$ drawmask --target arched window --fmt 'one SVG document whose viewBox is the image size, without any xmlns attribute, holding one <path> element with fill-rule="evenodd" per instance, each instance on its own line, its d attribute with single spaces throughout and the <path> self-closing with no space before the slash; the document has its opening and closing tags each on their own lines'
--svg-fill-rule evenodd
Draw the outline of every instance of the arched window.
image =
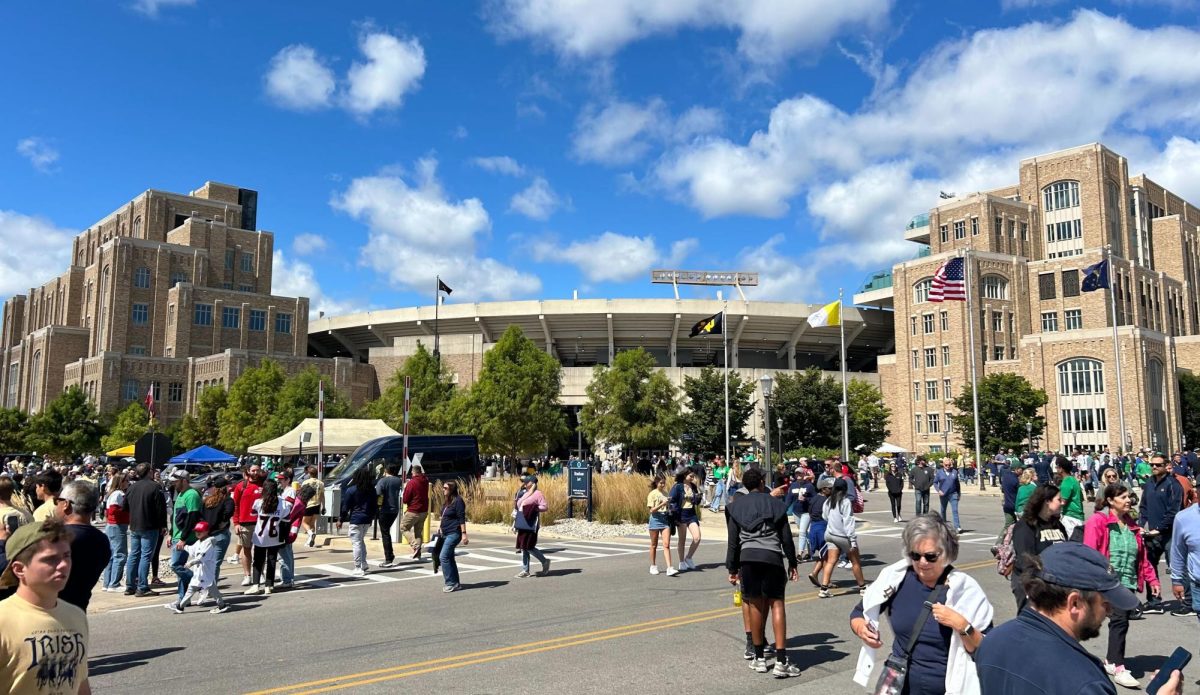
<svg viewBox="0 0 1200 695">
<path fill-rule="evenodd" d="M 139 216 L 134 219 L 132 227 L 132 236 L 136 238 L 143 238 L 142 229 L 142 218 Z"/>
<path fill-rule="evenodd" d="M 1103 363 L 1096 360 L 1084 358 L 1074 358 L 1058 364 L 1059 396 L 1104 394 L 1104 374 Z"/>
<path fill-rule="evenodd" d="M 1050 184 L 1043 188 L 1044 204 L 1044 211 L 1046 212 L 1079 206 L 1079 181 L 1067 181 L 1058 181 Z"/>
<path fill-rule="evenodd" d="M 1006 278 L 998 275 L 987 275 L 982 278 L 982 284 L 983 296 L 987 299 L 1006 300 L 1009 298 L 1008 293 L 1008 282 Z"/>
<path fill-rule="evenodd" d="M 932 283 L 932 278 L 926 278 L 914 284 L 913 291 L 914 303 L 922 303 L 927 302 Z"/>
<path fill-rule="evenodd" d="M 35 412 L 39 409 L 40 401 L 39 393 L 40 383 L 40 372 L 42 357 L 41 350 L 34 353 L 31 363 L 29 401 L 29 412 Z"/>
<path fill-rule="evenodd" d="M 1163 379 L 1164 369 L 1162 363 L 1156 359 L 1150 359 L 1147 365 L 1147 373 L 1146 378 L 1147 390 L 1152 397 L 1161 398 L 1163 391 Z"/>
</svg>

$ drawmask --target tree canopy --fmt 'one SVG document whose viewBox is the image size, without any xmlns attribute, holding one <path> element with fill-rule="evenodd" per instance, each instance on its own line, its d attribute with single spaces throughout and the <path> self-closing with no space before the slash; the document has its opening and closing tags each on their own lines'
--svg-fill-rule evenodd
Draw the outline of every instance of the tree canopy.
<svg viewBox="0 0 1200 695">
<path fill-rule="evenodd" d="M 365 406 L 364 413 L 367 417 L 383 419 L 394 430 L 403 431 L 404 379 L 411 376 L 409 432 L 415 435 L 447 432 L 446 414 L 444 410 L 453 396 L 455 389 L 450 371 L 418 340 L 416 352 L 406 360 L 400 370 L 396 371 L 389 380 L 380 397 Z"/>
<path fill-rule="evenodd" d="M 263 359 L 259 366 L 247 369 L 232 384 L 227 395 L 227 405 L 218 412 L 219 436 L 218 443 L 224 450 L 237 452 L 245 451 L 248 447 L 271 438 L 265 435 L 272 431 L 277 396 L 287 378 L 279 364 L 269 359 Z"/>
<path fill-rule="evenodd" d="M 873 451 L 879 448 L 890 434 L 889 424 L 891 412 L 886 406 L 880 389 L 865 381 L 852 378 L 847 385 L 848 404 L 849 445 L 852 449 L 863 445 Z"/>
<path fill-rule="evenodd" d="M 1180 397 L 1181 423 L 1182 433 L 1191 447 L 1200 446 L 1200 377 L 1190 372 L 1181 372 L 1179 377 Z"/>
<path fill-rule="evenodd" d="M 580 414 L 580 428 L 593 441 L 619 444 L 632 451 L 648 448 L 665 448 L 678 440 L 683 428 L 680 399 L 676 388 L 662 371 L 657 369 L 654 357 L 642 348 L 617 353 L 611 366 L 597 365 L 594 369 L 593 378 L 587 389 L 588 400 Z"/>
<path fill-rule="evenodd" d="M 774 380 L 771 403 L 772 431 L 778 425 L 774 422 L 778 417 L 783 419 L 783 450 L 801 447 L 841 449 L 841 424 L 837 406 L 841 403 L 841 386 L 817 368 L 813 367 L 802 371 L 778 374 Z"/>
<path fill-rule="evenodd" d="M 28 421 L 28 416 L 24 411 L 18 408 L 0 408 L 0 449 L 4 452 L 24 452 L 26 448 L 26 429 Z"/>
<path fill-rule="evenodd" d="M 286 380 L 275 396 L 275 409 L 267 428 L 253 444 L 283 435 L 299 424 L 306 418 L 314 418 L 318 416 L 319 384 L 323 378 L 315 366 L 309 366 Z M 325 401 L 325 418 L 340 418 L 347 417 L 352 413 L 349 401 L 332 385 L 332 379 L 327 378 L 324 385 Z"/>
<path fill-rule="evenodd" d="M 725 383 L 723 370 L 705 366 L 698 377 L 685 376 L 683 388 L 688 411 L 682 415 L 682 430 L 684 439 L 680 447 L 687 453 L 713 453 L 725 455 Z M 729 435 L 732 440 L 745 438 L 745 428 L 753 413 L 754 407 L 751 399 L 755 388 L 754 382 L 742 379 L 737 372 L 730 372 L 728 384 L 729 392 Z"/>
<path fill-rule="evenodd" d="M 219 412 L 227 405 L 227 394 L 224 388 L 217 386 L 211 386 L 201 391 L 198 397 L 194 414 L 187 414 L 179 422 L 176 443 L 180 449 L 187 451 L 202 445 L 212 445 L 220 441 Z"/>
<path fill-rule="evenodd" d="M 1049 402 L 1044 390 L 1035 388 L 1022 376 L 1007 371 L 988 375 L 979 380 L 979 403 L 981 450 L 986 454 L 1009 448 L 1019 449 L 1024 446 L 1027 434 L 1027 422 L 1032 424 L 1032 436 L 1041 436 L 1045 428 L 1045 421 L 1038 411 Z M 952 404 L 959 412 L 953 417 L 953 427 L 963 440 L 965 448 L 973 451 L 975 444 L 972 387 L 968 382 Z"/>
<path fill-rule="evenodd" d="M 42 453 L 57 455 L 69 455 L 81 452 L 98 450 L 102 429 L 96 409 L 81 389 L 76 386 L 71 386 L 48 403 L 43 410 L 29 418 L 26 439 L 27 448 Z"/>
<path fill-rule="evenodd" d="M 108 433 L 101 437 L 101 448 L 105 451 L 116 449 L 135 442 L 149 430 L 149 413 L 142 403 L 134 401 L 130 403 L 123 409 L 118 412 Z"/>
</svg>

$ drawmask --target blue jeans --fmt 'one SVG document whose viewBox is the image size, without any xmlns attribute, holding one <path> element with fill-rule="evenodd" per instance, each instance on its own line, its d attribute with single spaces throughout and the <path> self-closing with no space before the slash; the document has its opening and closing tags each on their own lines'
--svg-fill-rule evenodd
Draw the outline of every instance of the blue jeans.
<svg viewBox="0 0 1200 695">
<path fill-rule="evenodd" d="M 109 524 L 104 528 L 110 544 L 111 558 L 103 573 L 103 588 L 111 588 L 119 586 L 124 574 L 127 555 L 128 533 L 128 525 Z"/>
<path fill-rule="evenodd" d="M 793 514 L 797 524 L 798 530 L 797 534 L 798 542 L 797 553 L 807 553 L 809 550 L 809 543 L 808 532 L 811 522 L 811 516 L 808 512 L 801 514 Z"/>
<path fill-rule="evenodd" d="M 195 573 L 185 566 L 190 556 L 186 550 L 178 550 L 174 548 L 174 541 L 172 541 L 172 547 L 170 564 L 172 571 L 177 575 L 177 592 L 179 600 L 182 601 L 188 585 Z"/>
<path fill-rule="evenodd" d="M 724 479 L 717 481 L 714 495 L 710 507 L 711 511 L 715 512 L 719 511 L 719 507 L 725 505 L 725 482 Z"/>
<path fill-rule="evenodd" d="M 281 580 L 283 584 L 292 584 L 294 577 L 294 563 L 293 544 L 285 542 L 280 549 L 279 556 L 279 562 L 281 574 Z"/>
<path fill-rule="evenodd" d="M 940 494 L 941 515 L 944 520 L 948 521 L 947 513 L 947 504 L 951 507 L 955 529 L 961 528 L 958 509 L 959 503 L 959 493 L 955 493 Z"/>
<path fill-rule="evenodd" d="M 455 550 L 461 540 L 461 532 L 456 532 L 445 535 L 439 558 L 445 586 L 455 586 L 459 584 L 459 574 L 455 557 Z"/>
<path fill-rule="evenodd" d="M 526 573 L 530 572 L 530 559 L 531 555 L 537 558 L 541 563 L 546 564 L 546 557 L 540 550 L 536 548 L 531 549 L 522 551 L 522 556 L 523 568 Z"/>
<path fill-rule="evenodd" d="M 227 554 L 228 549 L 231 542 L 231 532 L 228 530 L 212 535 L 213 546 L 217 552 L 216 569 L 213 586 L 216 586 L 220 578 L 222 566 Z"/>
<path fill-rule="evenodd" d="M 159 531 L 155 530 L 139 531 L 130 531 L 129 538 L 129 557 L 127 567 L 126 590 L 146 591 L 149 587 L 148 583 L 151 563 L 154 559 L 154 552 L 159 535 Z"/>
<path fill-rule="evenodd" d="M 915 504 L 915 514 L 918 515 L 924 514 L 929 512 L 929 490 L 919 491 L 921 490 L 914 490 Z"/>
</svg>

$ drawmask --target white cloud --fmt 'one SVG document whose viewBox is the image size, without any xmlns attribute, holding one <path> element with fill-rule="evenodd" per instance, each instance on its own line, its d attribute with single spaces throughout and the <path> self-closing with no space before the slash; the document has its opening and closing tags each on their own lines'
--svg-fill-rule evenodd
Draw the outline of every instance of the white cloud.
<svg viewBox="0 0 1200 695">
<path fill-rule="evenodd" d="M 272 58 L 270 67 L 264 79 L 267 93 L 279 107 L 297 110 L 308 110 L 328 107 L 335 88 L 334 74 L 312 47 L 300 44 L 284 47 Z"/>
<path fill-rule="evenodd" d="M 343 99 L 345 106 L 358 115 L 365 116 L 381 109 L 391 109 L 401 107 L 405 94 L 417 88 L 426 68 L 426 59 L 422 45 L 416 38 L 404 39 L 383 32 L 363 33 L 359 40 L 359 47 L 367 62 L 353 64 L 347 75 L 348 87 Z"/>
<path fill-rule="evenodd" d="M 564 205 L 565 201 L 552 189 L 547 180 L 541 177 L 536 177 L 528 187 L 514 195 L 510 202 L 510 211 L 516 212 L 534 220 L 545 221 L 557 210 Z"/>
<path fill-rule="evenodd" d="M 738 48 L 743 55 L 755 62 L 775 62 L 787 56 L 814 50 L 826 45 L 832 37 L 851 31 L 878 26 L 887 19 L 892 0 L 846 0 L 836 3 L 799 2 L 783 0 L 627 0 L 492 0 L 488 14 L 492 28 L 503 38 L 531 38 L 547 44 L 562 55 L 587 58 L 609 56 L 633 41 L 682 29 L 732 29 L 739 33 Z"/>
<path fill-rule="evenodd" d="M 1196 201 L 1200 200 L 1200 141 L 1179 137 L 1172 137 L 1161 152 L 1145 161 L 1137 161 L 1131 156 L 1130 172 L 1133 176 L 1144 172 L 1151 179 L 1187 200 Z"/>
<path fill-rule="evenodd" d="M 516 177 L 522 176 L 526 173 L 524 167 L 511 157 L 507 156 L 491 156 L 489 157 L 476 157 L 471 162 L 476 166 L 490 172 Z"/>
<path fill-rule="evenodd" d="M 677 118 L 673 117 L 662 99 L 654 98 L 643 104 L 619 101 L 613 101 L 600 108 L 593 106 L 587 108 L 580 114 L 573 137 L 573 149 L 576 156 L 582 160 L 612 165 L 630 164 L 644 157 L 654 145 L 669 142 L 687 142 L 698 136 L 713 132 L 721 127 L 722 119 L 719 112 L 709 108 L 694 107 Z"/>
<path fill-rule="evenodd" d="M 369 241 L 361 250 L 361 263 L 386 276 L 391 285 L 426 293 L 435 275 L 440 275 L 455 291 L 454 299 L 504 299 L 535 294 L 542 288 L 537 277 L 508 266 L 493 258 L 479 257 L 477 251 L 480 239 L 490 231 L 490 218 L 481 201 L 476 198 L 452 201 L 436 178 L 437 161 L 423 158 L 408 178 L 392 173 L 355 178 L 343 193 L 335 196 L 331 205 L 368 225 Z"/>
<path fill-rule="evenodd" d="M 309 319 L 313 320 L 319 317 L 322 313 L 326 316 L 338 316 L 360 312 L 366 308 L 356 303 L 334 300 L 325 294 L 316 278 L 313 267 L 309 263 L 286 257 L 284 253 L 277 249 L 273 254 L 272 285 L 272 294 L 289 297 L 307 297 L 309 301 Z"/>
<path fill-rule="evenodd" d="M 20 155 L 27 158 L 36 170 L 43 173 L 51 173 L 54 169 L 54 165 L 59 159 L 60 153 L 49 141 L 40 137 L 33 136 L 18 140 L 15 151 Z"/>
<path fill-rule="evenodd" d="M 759 246 L 742 248 L 737 257 L 737 267 L 742 268 L 751 268 L 759 272 L 760 285 L 756 288 L 745 288 L 745 293 L 753 298 L 781 301 L 808 301 L 813 294 L 820 292 L 817 268 L 809 264 L 803 264 L 788 255 L 782 247 L 786 238 L 778 233 Z"/>
<path fill-rule="evenodd" d="M 63 273 L 71 262 L 70 251 L 75 232 L 60 228 L 44 218 L 25 215 L 14 211 L 0 209 L 0 297 L 6 297 L 19 293 L 23 293 Z"/>
<path fill-rule="evenodd" d="M 451 133 L 452 137 L 457 140 L 462 140 L 466 139 L 469 135 L 469 131 L 466 127 L 462 125 L 458 125 Z"/>
<path fill-rule="evenodd" d="M 564 247 L 547 240 L 537 242 L 532 245 L 532 255 L 538 262 L 562 262 L 576 265 L 589 282 L 625 282 L 645 277 L 649 270 L 658 265 L 677 266 L 698 246 L 698 240 L 688 238 L 674 242 L 669 252 L 664 254 L 652 236 L 639 237 L 619 234 L 610 230 L 589 240 L 575 241 Z"/>
<path fill-rule="evenodd" d="M 309 255 L 327 250 L 328 246 L 327 240 L 320 235 L 313 233 L 302 233 L 293 239 L 292 245 L 293 251 L 296 255 L 301 256 Z"/>
<path fill-rule="evenodd" d="M 197 0 L 137 0 L 131 5 L 134 10 L 153 18 L 157 17 L 160 9 L 168 7 L 175 7 L 194 6 Z"/>
</svg>

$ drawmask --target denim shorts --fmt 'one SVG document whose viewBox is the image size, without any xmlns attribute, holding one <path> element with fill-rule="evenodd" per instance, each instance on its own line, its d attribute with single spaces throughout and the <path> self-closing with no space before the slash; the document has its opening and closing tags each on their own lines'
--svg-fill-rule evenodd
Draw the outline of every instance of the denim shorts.
<svg viewBox="0 0 1200 695">
<path fill-rule="evenodd" d="M 660 512 L 650 513 L 648 528 L 651 531 L 660 530 L 668 530 L 670 527 L 666 515 Z"/>
</svg>

